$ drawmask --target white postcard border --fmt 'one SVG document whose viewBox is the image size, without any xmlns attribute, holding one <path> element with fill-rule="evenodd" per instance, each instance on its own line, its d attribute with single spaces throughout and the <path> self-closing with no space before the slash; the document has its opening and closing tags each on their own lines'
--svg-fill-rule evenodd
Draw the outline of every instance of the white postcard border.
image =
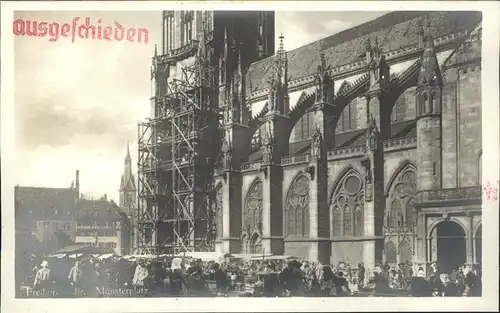
<svg viewBox="0 0 500 313">
<path fill-rule="evenodd" d="M 1 117 L 2 203 L 2 265 L 1 269 L 2 305 L 3 312 L 87 312 L 91 311 L 108 312 L 213 311 L 257 312 L 262 311 L 373 311 L 396 310 L 473 311 L 498 309 L 498 218 L 499 202 L 483 200 L 483 219 L 484 226 L 483 239 L 483 298 L 477 298 L 264 298 L 192 298 L 174 299 L 170 298 L 96 299 L 48 299 L 38 300 L 14 298 L 14 190 L 15 183 L 14 152 L 14 45 L 12 29 L 13 10 L 86 10 L 113 11 L 134 10 L 145 11 L 193 9 L 204 10 L 255 10 L 259 9 L 272 10 L 299 11 L 355 10 L 364 11 L 399 10 L 481 10 L 483 14 L 482 80 L 483 120 L 482 124 L 483 148 L 483 186 L 488 182 L 496 184 L 499 178 L 499 72 L 499 4 L 495 2 L 401 2 L 392 1 L 300 2 L 173 2 L 58 2 L 14 2 L 1 2 L 2 25 L 1 32 Z"/>
</svg>

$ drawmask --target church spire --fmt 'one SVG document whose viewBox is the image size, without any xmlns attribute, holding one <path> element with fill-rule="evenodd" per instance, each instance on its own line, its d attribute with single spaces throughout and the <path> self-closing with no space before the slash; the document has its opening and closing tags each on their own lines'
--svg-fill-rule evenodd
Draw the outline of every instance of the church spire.
<svg viewBox="0 0 500 313">
<path fill-rule="evenodd" d="M 128 140 L 127 143 L 127 150 L 125 159 L 125 163 L 129 162 L 131 161 L 130 150 L 130 145 Z"/>
</svg>

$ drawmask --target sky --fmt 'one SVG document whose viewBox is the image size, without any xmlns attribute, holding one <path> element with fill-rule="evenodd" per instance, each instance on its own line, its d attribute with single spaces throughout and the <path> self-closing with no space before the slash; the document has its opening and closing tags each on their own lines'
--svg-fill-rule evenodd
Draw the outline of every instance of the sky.
<svg viewBox="0 0 500 313">
<path fill-rule="evenodd" d="M 80 189 L 85 197 L 100 197 L 105 194 L 116 201 L 127 145 L 129 141 L 135 173 L 137 160 L 138 123 L 148 117 L 151 92 L 150 68 L 154 45 L 160 42 L 161 23 L 160 12 L 16 12 L 15 17 L 24 20 L 69 23 L 76 17 L 90 17 L 94 22 L 100 17 L 103 25 L 110 25 L 116 21 L 126 27 L 147 28 L 149 32 L 149 44 L 139 43 L 75 39 L 73 43 L 66 37 L 50 43 L 47 37 L 14 37 L 15 65 L 15 126 L 16 184 L 23 186 L 56 187 L 60 188 L 69 187 L 74 179 L 76 169 L 80 170 Z M 283 32 L 286 51 L 290 50 L 378 17 L 387 12 L 276 12 L 275 32 L 277 37 Z"/>
</svg>

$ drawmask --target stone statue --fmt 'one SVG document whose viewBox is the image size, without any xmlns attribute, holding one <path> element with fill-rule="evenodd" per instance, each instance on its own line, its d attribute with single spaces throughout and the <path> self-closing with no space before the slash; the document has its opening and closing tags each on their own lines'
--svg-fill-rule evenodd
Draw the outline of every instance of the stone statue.
<svg viewBox="0 0 500 313">
<path fill-rule="evenodd" d="M 373 183 L 371 166 L 371 162 L 369 158 L 365 158 L 361 163 L 365 170 L 365 201 L 370 202 L 368 201 L 372 201 L 372 196 L 373 192 L 372 189 Z"/>
<path fill-rule="evenodd" d="M 269 134 L 267 134 L 264 139 L 263 146 L 264 150 L 263 155 L 263 162 L 267 164 L 272 163 L 272 158 L 273 150 L 272 139 L 271 139 Z"/>
<path fill-rule="evenodd" d="M 268 136 L 270 140 L 272 140 L 274 132 L 274 126 L 272 120 L 268 120 L 267 123 L 267 138 Z"/>
<path fill-rule="evenodd" d="M 230 143 L 229 143 L 226 141 L 225 141 L 222 147 L 223 159 L 223 164 L 225 169 L 232 169 L 232 151 Z"/>
<path fill-rule="evenodd" d="M 317 69 L 316 80 L 316 98 L 317 102 L 325 102 L 329 100 L 330 87 L 331 83 L 329 73 L 331 66 L 326 67 L 326 62 L 324 54 L 320 55 L 321 62 Z"/>
<path fill-rule="evenodd" d="M 367 129 L 366 135 L 367 147 L 370 151 L 374 151 L 378 149 L 378 130 L 376 124 L 375 119 L 372 117 L 369 125 Z"/>
<path fill-rule="evenodd" d="M 311 151 L 312 157 L 317 159 L 321 159 L 322 155 L 322 136 L 319 127 L 316 127 L 316 132 L 312 135 L 311 139 Z"/>
</svg>

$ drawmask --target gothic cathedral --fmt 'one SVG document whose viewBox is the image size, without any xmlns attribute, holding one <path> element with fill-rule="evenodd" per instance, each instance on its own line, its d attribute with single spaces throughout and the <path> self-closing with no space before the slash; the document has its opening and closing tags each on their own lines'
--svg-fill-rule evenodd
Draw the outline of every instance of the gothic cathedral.
<svg viewBox="0 0 500 313">
<path fill-rule="evenodd" d="M 201 39 L 213 42 L 209 58 L 216 69 L 217 93 L 216 99 L 221 118 L 222 137 L 216 168 L 216 201 L 213 206 L 216 223 L 216 251 L 231 253 L 282 254 L 329 263 L 348 260 L 352 265 L 364 261 L 366 268 L 373 268 L 376 262 L 396 263 L 406 261 L 421 264 L 437 261 L 444 267 L 481 261 L 481 12 L 393 12 L 371 21 L 288 52 L 284 49 L 287 41 L 282 35 L 274 54 L 274 12 L 253 12 L 245 18 L 235 18 L 235 14 L 184 11 L 167 13 L 161 54 L 168 54 L 168 67 L 163 71 L 169 77 L 179 77 L 181 59 L 192 57 L 190 41 L 204 27 L 208 35 Z M 129 182 L 127 171 L 122 180 L 125 188 Z"/>
</svg>

